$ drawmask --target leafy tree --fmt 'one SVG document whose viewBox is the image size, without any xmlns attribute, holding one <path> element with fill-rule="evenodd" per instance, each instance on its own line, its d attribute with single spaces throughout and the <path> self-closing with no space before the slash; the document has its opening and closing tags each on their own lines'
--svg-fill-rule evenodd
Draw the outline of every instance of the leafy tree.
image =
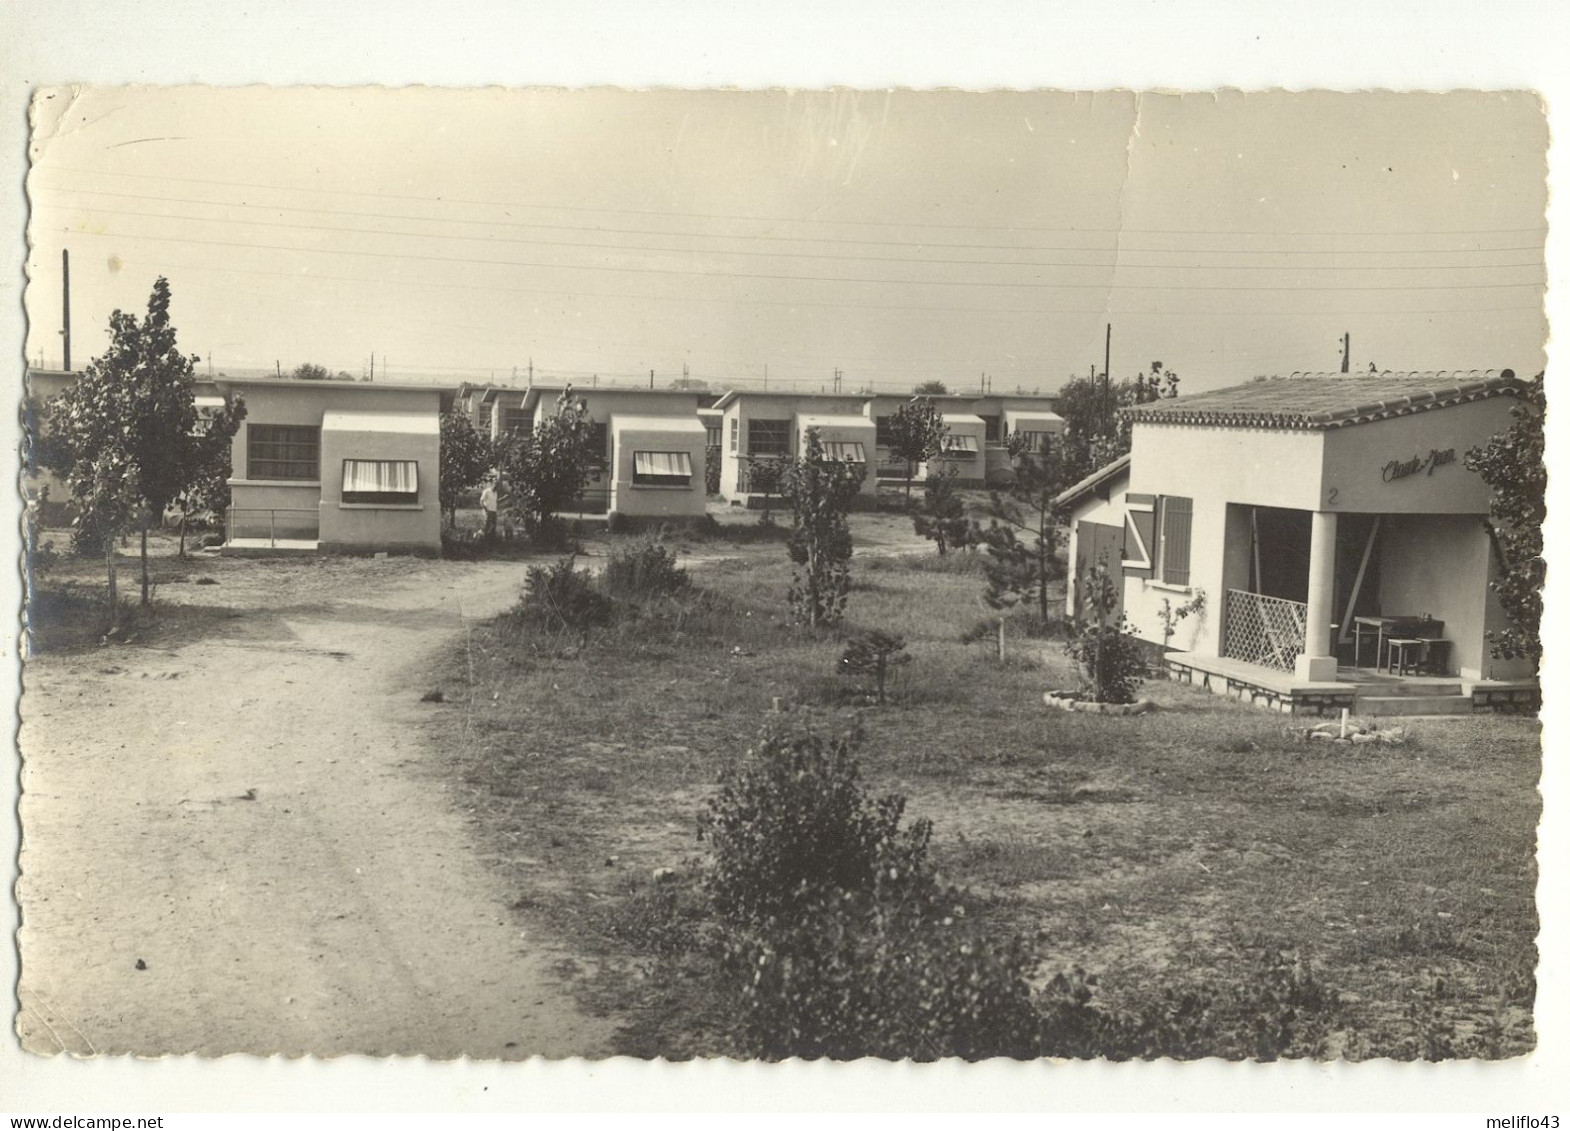
<svg viewBox="0 0 1570 1131">
<path fill-rule="evenodd" d="M 1493 490 L 1488 524 L 1501 569 L 1491 584 L 1510 620 L 1510 629 L 1488 633 L 1492 652 L 1499 659 L 1527 658 L 1535 664 L 1541 659 L 1540 627 L 1543 603 L 1542 590 L 1546 577 L 1542 531 L 1546 510 L 1547 467 L 1544 458 L 1544 429 L 1546 398 L 1542 373 L 1528 385 L 1513 412 L 1511 425 L 1465 455 L 1465 466 L 1481 475 Z"/>
<path fill-rule="evenodd" d="M 774 498 L 779 494 L 787 464 L 783 458 L 761 457 L 751 460 L 748 470 L 748 484 L 750 492 L 763 494 L 764 511 L 760 521 L 765 525 L 772 524 L 772 507 Z"/>
<path fill-rule="evenodd" d="M 1021 454 L 1014 481 L 1007 488 L 991 490 L 985 512 L 989 521 L 985 527 L 975 523 L 972 537 L 987 548 L 988 559 L 984 567 L 988 585 L 985 597 L 990 606 L 1002 611 L 1026 599 L 1034 600 L 1041 625 L 1049 621 L 1049 586 L 1064 577 L 1064 567 L 1057 554 L 1062 518 L 1053 500 L 1074 479 L 1059 445 L 1046 452 Z"/>
<path fill-rule="evenodd" d="M 950 392 L 944 382 L 940 380 L 929 380 L 914 386 L 913 393 L 917 396 L 944 396 Z"/>
<path fill-rule="evenodd" d="M 189 485 L 176 500 L 180 511 L 180 532 L 179 555 L 185 557 L 185 542 L 190 515 L 208 512 L 221 515 L 230 506 L 231 494 L 228 481 L 232 474 L 232 435 L 211 435 L 209 418 L 199 417 L 197 427 L 201 440 L 195 459 L 197 470 Z M 237 397 L 234 410 L 239 421 L 245 414 L 244 402 Z"/>
<path fill-rule="evenodd" d="M 324 366 L 313 363 L 302 363 L 294 368 L 289 375 L 292 379 L 303 380 L 318 380 L 323 381 L 332 379 L 330 371 Z"/>
<path fill-rule="evenodd" d="M 78 530 L 101 537 L 106 551 L 111 603 L 116 597 L 112 542 L 138 521 L 141 529 L 141 601 L 145 606 L 149 597 L 147 526 L 210 471 L 217 450 L 230 444 L 244 414 L 243 401 L 214 412 L 201 427 L 194 403 L 194 356 L 186 357 L 176 349 L 176 333 L 169 316 L 171 293 L 166 278 L 157 278 L 144 320 L 115 309 L 110 318 L 111 343 L 106 353 L 88 364 L 75 381 L 51 403 L 48 452 L 52 467 L 63 473 L 76 506 Z"/>
<path fill-rule="evenodd" d="M 891 456 L 905 465 L 905 499 L 908 508 L 911 486 L 917 466 L 933 457 L 940 451 L 948 429 L 942 420 L 942 414 L 931 400 L 917 398 L 899 407 L 888 420 L 887 431 Z"/>
<path fill-rule="evenodd" d="M 955 485 L 956 475 L 949 471 L 928 475 L 925 486 L 922 512 L 915 515 L 913 520 L 915 532 L 935 542 L 939 555 L 945 555 L 948 548 L 963 548 L 971 544 L 971 522 L 967 516 L 965 504 Z"/>
<path fill-rule="evenodd" d="M 567 386 L 557 398 L 555 413 L 537 424 L 532 433 L 506 439 L 497 454 L 500 476 L 510 488 L 509 506 L 531 538 L 547 535 L 556 516 L 580 496 L 590 480 L 593 468 L 592 421 L 585 401 Z"/>
<path fill-rule="evenodd" d="M 494 467 L 495 451 L 489 438 L 480 434 L 466 414 L 449 409 L 440 416 L 439 501 L 449 527 L 455 524 L 456 509 L 463 494 L 479 484 Z"/>
<path fill-rule="evenodd" d="M 1179 378 L 1176 372 L 1165 368 L 1161 361 L 1153 361 L 1149 379 L 1142 372 L 1132 381 L 1109 382 L 1105 377 L 1072 379 L 1061 387 L 1056 395 L 1055 411 L 1065 419 L 1065 429 L 1060 444 L 1066 451 L 1066 459 L 1072 479 L 1076 480 L 1111 462 L 1127 452 L 1131 445 L 1131 424 L 1119 416 L 1120 409 L 1178 395 Z"/>
<path fill-rule="evenodd" d="M 782 483 L 782 494 L 789 500 L 793 513 L 793 528 L 787 551 L 798 568 L 793 574 L 789 595 L 794 619 L 812 627 L 839 622 L 849 592 L 849 567 L 852 545 L 846 514 L 859 489 L 863 470 L 839 460 L 825 459 L 817 428 L 807 429 L 804 456 L 787 464 Z"/>
</svg>

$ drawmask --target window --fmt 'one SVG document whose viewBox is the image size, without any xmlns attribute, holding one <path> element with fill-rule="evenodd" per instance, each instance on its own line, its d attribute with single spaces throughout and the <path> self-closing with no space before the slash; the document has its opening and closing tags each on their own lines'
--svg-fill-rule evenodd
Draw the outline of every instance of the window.
<svg viewBox="0 0 1570 1131">
<path fill-rule="evenodd" d="M 943 451 L 946 455 L 957 458 L 973 458 L 979 450 L 976 437 L 972 435 L 949 433 L 943 439 Z"/>
<path fill-rule="evenodd" d="M 1002 441 L 1002 417 L 995 415 L 982 415 L 981 419 L 985 422 L 985 443 L 997 443 Z"/>
<path fill-rule="evenodd" d="M 788 456 L 790 449 L 790 438 L 791 422 L 787 420 L 772 420 L 754 419 L 749 421 L 748 436 L 748 455 L 753 456 Z"/>
<path fill-rule="evenodd" d="M 891 417 L 887 416 L 878 416 L 874 421 L 876 430 L 875 441 L 876 445 L 886 447 L 892 446 L 893 442 L 890 425 Z"/>
<path fill-rule="evenodd" d="M 608 467 L 611 459 L 608 426 L 605 422 L 590 422 L 588 446 L 590 460 L 602 467 Z"/>
<path fill-rule="evenodd" d="M 863 444 L 859 442 L 825 441 L 821 445 L 824 459 L 840 461 L 851 463 L 866 463 Z"/>
<path fill-rule="evenodd" d="M 1161 582 L 1185 586 L 1189 584 L 1192 516 L 1192 498 L 1162 496 L 1159 501 L 1158 572 Z"/>
<path fill-rule="evenodd" d="M 354 504 L 412 504 L 418 501 L 418 483 L 417 460 L 381 460 L 345 459 L 343 463 L 342 502 Z"/>
<path fill-rule="evenodd" d="M 1030 453 L 1044 455 L 1050 453 L 1051 438 L 1050 433 L 1035 431 L 1023 431 L 1019 433 L 1025 438 L 1025 450 Z"/>
<path fill-rule="evenodd" d="M 315 426 L 249 424 L 247 428 L 247 454 L 246 477 L 253 480 L 319 480 L 320 428 Z"/>
<path fill-rule="evenodd" d="M 719 426 L 706 424 L 705 429 L 706 439 L 705 443 L 707 448 L 715 448 L 719 447 L 721 440 L 721 435 Z"/>
<path fill-rule="evenodd" d="M 502 433 L 515 432 L 533 432 L 533 413 L 525 411 L 521 406 L 515 407 L 505 407 L 501 408 L 501 429 Z"/>
<path fill-rule="evenodd" d="M 737 454 L 739 451 L 739 417 L 732 417 L 729 422 L 729 449 L 732 454 Z"/>
<path fill-rule="evenodd" d="M 634 470 L 633 481 L 634 485 L 659 486 L 689 486 L 692 478 L 692 467 L 689 453 L 684 451 L 670 452 L 636 451 L 634 455 Z"/>
</svg>

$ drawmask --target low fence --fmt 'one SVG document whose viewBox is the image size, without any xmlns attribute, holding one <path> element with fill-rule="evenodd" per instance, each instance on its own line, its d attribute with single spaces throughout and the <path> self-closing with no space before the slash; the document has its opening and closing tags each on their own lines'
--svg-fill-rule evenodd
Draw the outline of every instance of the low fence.
<svg viewBox="0 0 1570 1131">
<path fill-rule="evenodd" d="M 1228 590 L 1226 594 L 1223 654 L 1227 657 L 1285 672 L 1293 672 L 1298 654 L 1303 652 L 1306 638 L 1307 604 L 1248 591 Z"/>
</svg>

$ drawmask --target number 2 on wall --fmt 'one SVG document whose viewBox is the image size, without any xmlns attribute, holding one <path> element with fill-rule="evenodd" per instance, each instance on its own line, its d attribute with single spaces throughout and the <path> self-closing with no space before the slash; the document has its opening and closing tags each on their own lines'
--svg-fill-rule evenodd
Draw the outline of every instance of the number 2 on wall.
<svg viewBox="0 0 1570 1131">
<path fill-rule="evenodd" d="M 1329 489 L 1327 496 L 1327 505 L 1336 505 L 1339 494 L 1339 488 L 1333 487 Z"/>
</svg>

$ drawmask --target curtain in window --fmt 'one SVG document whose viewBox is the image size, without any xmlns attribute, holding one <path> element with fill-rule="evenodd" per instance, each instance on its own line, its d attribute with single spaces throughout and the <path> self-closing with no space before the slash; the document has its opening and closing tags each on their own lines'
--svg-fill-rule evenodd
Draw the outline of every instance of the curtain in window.
<svg viewBox="0 0 1570 1131">
<path fill-rule="evenodd" d="M 959 453 L 963 452 L 974 453 L 980 450 L 975 436 L 967 434 L 957 434 L 951 433 L 944 438 L 944 451 Z"/>
<path fill-rule="evenodd" d="M 418 491 L 417 460 L 375 460 L 345 459 L 343 467 L 343 481 L 342 490 L 346 501 L 354 501 L 350 496 L 363 495 L 388 496 L 416 496 Z"/>
<path fill-rule="evenodd" d="M 863 443 L 857 442 L 825 441 L 822 445 L 823 455 L 825 459 L 856 463 L 866 463 Z"/>
<path fill-rule="evenodd" d="M 636 451 L 634 455 L 634 483 L 656 485 L 686 485 L 691 481 L 692 469 L 690 456 L 688 452 L 670 452 Z"/>
</svg>

